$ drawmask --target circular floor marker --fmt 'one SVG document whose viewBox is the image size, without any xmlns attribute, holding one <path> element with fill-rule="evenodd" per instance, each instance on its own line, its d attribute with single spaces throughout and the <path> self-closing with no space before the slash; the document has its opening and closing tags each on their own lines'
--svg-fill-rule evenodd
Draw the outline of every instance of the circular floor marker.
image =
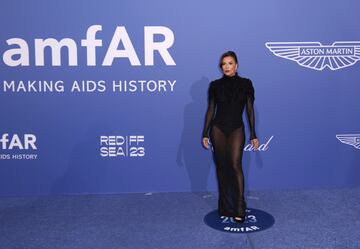
<svg viewBox="0 0 360 249">
<path fill-rule="evenodd" d="M 274 217 L 268 213 L 261 210 L 256 209 L 252 208 L 246 208 L 246 219 L 244 223 L 236 223 L 233 217 L 219 216 L 218 211 L 219 210 L 215 210 L 207 214 L 204 218 L 204 222 L 209 226 L 213 228 L 224 232 L 237 233 L 247 233 L 258 232 L 266 229 L 272 226 L 275 222 Z"/>
</svg>

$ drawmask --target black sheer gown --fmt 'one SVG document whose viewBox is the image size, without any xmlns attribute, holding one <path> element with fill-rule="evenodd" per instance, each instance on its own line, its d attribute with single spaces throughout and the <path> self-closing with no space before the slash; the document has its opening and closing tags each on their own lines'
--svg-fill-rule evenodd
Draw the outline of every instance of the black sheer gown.
<svg viewBox="0 0 360 249">
<path fill-rule="evenodd" d="M 208 91 L 208 105 L 203 132 L 203 137 L 208 137 L 210 133 L 210 140 L 213 147 L 214 156 L 215 160 L 219 194 L 218 207 L 219 215 L 231 217 L 245 216 L 246 203 L 244 196 L 244 178 L 242 168 L 242 157 L 245 140 L 244 126 L 242 116 L 245 106 L 250 128 L 250 140 L 256 138 L 255 127 L 255 122 L 253 105 L 254 101 L 254 89 L 251 80 L 240 77 L 236 72 L 236 75 L 229 77 L 225 75 L 221 78 L 210 83 Z"/>
</svg>

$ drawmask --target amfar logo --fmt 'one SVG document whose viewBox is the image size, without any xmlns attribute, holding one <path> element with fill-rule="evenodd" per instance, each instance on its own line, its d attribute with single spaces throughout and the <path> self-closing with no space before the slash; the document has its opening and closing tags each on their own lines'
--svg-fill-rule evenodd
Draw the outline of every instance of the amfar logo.
<svg viewBox="0 0 360 249">
<path fill-rule="evenodd" d="M 5 134 L 2 134 L 0 140 L 1 150 L 3 151 L 10 152 L 6 154 L 0 154 L 0 160 L 19 159 L 35 159 L 37 158 L 37 154 L 30 154 L 18 153 L 18 151 L 29 150 L 37 150 L 36 141 L 36 136 L 33 134 L 25 134 L 22 136 L 17 135 L 19 134 L 13 134 L 11 135 L 7 133 L 3 133 Z"/>
<path fill-rule="evenodd" d="M 19 66 L 30 66 L 30 57 L 34 57 L 35 61 L 35 66 L 45 66 L 45 48 L 50 49 L 51 53 L 52 66 L 61 66 L 61 49 L 66 47 L 68 54 L 68 66 L 78 66 L 78 44 L 71 38 L 64 38 L 59 41 L 53 38 L 41 39 L 34 39 L 34 55 L 30 56 L 29 45 L 23 38 L 11 38 L 6 40 L 7 45 L 17 47 L 6 50 L 3 54 L 3 62 L 8 66 L 14 67 Z M 144 62 L 145 66 L 154 66 L 154 54 L 156 50 L 164 61 L 166 65 L 171 66 L 176 65 L 168 50 L 174 44 L 174 34 L 170 28 L 162 26 L 144 26 Z M 106 53 L 102 62 L 102 66 L 111 66 L 115 58 L 127 58 L 132 66 L 140 66 L 141 63 L 125 27 L 123 26 L 118 26 L 115 31 Z M 87 29 L 86 38 L 81 40 L 81 46 L 86 49 L 87 61 L 87 66 L 96 66 L 96 59 L 97 55 L 96 50 L 97 47 L 102 47 L 103 43 L 102 39 L 96 39 L 97 32 L 102 31 L 102 25 L 92 25 Z M 163 36 L 162 41 L 156 41 L 155 36 Z M 117 49 L 121 43 L 123 49 Z"/>
<path fill-rule="evenodd" d="M 327 67 L 332 70 L 337 70 L 354 65 L 360 58 L 360 41 L 338 41 L 329 46 L 322 45 L 320 42 L 269 42 L 265 43 L 266 47 L 276 56 L 297 62 L 300 66 L 321 71 L 322 70 Z"/>
<path fill-rule="evenodd" d="M 115 135 L 109 136 L 105 136 L 100 136 L 100 155 L 103 157 L 143 157 L 145 154 L 145 149 L 142 144 L 144 141 L 144 135 L 137 135 L 123 136 Z"/>
<path fill-rule="evenodd" d="M 252 208 L 247 208 L 246 211 L 245 219 L 244 223 L 236 223 L 233 217 L 219 216 L 218 211 L 219 210 L 215 210 L 207 214 L 204 219 L 205 223 L 209 226 L 217 230 L 226 232 L 235 233 L 250 233 L 262 231 L 266 229 L 271 227 L 275 223 L 275 219 L 272 215 L 261 210 L 256 209 Z"/>
<path fill-rule="evenodd" d="M 356 149 L 360 149 L 360 134 L 337 134 L 336 137 L 339 141 L 345 144 L 351 145 L 352 146 L 356 148 Z"/>
<path fill-rule="evenodd" d="M 17 148 L 21 150 L 25 149 L 26 150 L 31 148 L 32 149 L 36 150 L 37 148 L 35 144 L 36 140 L 36 136 L 32 134 L 24 134 L 23 138 L 20 138 L 18 134 L 14 134 L 11 136 L 6 133 L 1 135 L 0 141 L 2 150 L 11 150 L 15 148 L 16 149 Z"/>
</svg>

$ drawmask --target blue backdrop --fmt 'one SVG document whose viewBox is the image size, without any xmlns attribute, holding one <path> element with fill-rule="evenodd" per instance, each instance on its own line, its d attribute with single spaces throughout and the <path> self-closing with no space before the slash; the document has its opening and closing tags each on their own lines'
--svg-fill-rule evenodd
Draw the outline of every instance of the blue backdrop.
<svg viewBox="0 0 360 249">
<path fill-rule="evenodd" d="M 229 1 L 225 2 L 163 1 L 96 1 L 76 2 L 67 0 L 54 2 L 44 1 L 5 2 L 1 4 L 0 13 L 1 28 L 0 33 L 0 103 L 2 111 L 0 129 L 0 195 L 25 195 L 29 194 L 200 191 L 215 191 L 217 186 L 211 152 L 202 148 L 200 141 L 206 105 L 206 95 L 209 82 L 222 76 L 217 66 L 220 55 L 227 50 L 234 50 L 239 56 L 239 75 L 252 79 L 255 89 L 256 128 L 262 146 L 259 152 L 252 152 L 248 145 L 245 149 L 243 163 L 247 190 L 301 188 L 340 187 L 360 185 L 360 162 L 359 75 L 360 33 L 358 27 L 358 11 L 360 3 L 354 0 L 341 2 L 315 1 Z"/>
</svg>

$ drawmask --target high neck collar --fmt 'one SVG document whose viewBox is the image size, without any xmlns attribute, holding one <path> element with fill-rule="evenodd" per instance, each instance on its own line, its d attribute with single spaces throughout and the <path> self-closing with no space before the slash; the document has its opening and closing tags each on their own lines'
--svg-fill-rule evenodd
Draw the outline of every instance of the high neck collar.
<svg viewBox="0 0 360 249">
<path fill-rule="evenodd" d="M 234 79 L 239 77 L 237 72 L 232 76 L 228 76 L 224 74 L 223 75 L 223 79 Z"/>
</svg>

